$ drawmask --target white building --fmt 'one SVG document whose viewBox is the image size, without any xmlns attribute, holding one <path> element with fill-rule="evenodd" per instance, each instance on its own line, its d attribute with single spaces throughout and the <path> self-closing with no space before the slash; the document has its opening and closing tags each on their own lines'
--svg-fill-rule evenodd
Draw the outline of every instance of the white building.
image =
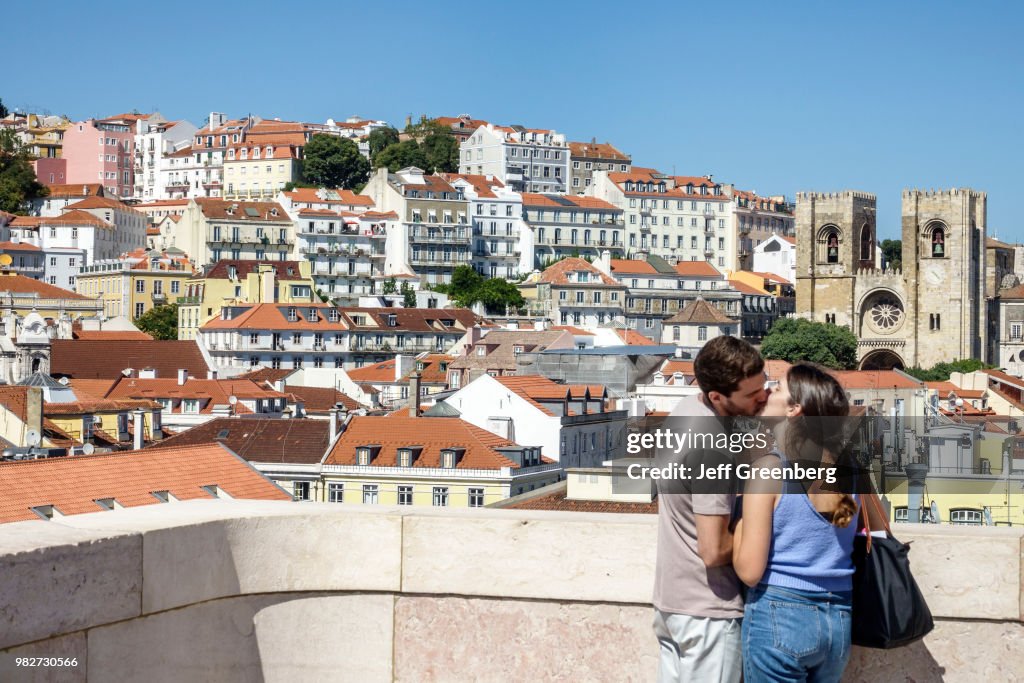
<svg viewBox="0 0 1024 683">
<path fill-rule="evenodd" d="M 528 129 L 521 126 L 498 126 L 488 124 L 479 128 L 460 145 L 460 174 L 493 175 L 515 190 L 544 193 L 566 193 L 569 180 L 570 150 L 564 135 L 548 129 Z"/>
<path fill-rule="evenodd" d="M 640 259 L 654 254 L 672 263 L 683 261 L 707 261 L 721 270 L 736 270 L 735 235 L 731 225 L 731 199 L 723 186 L 706 177 L 672 176 L 647 168 L 634 167 L 627 173 L 602 171 L 594 171 L 593 183 L 586 194 L 604 200 L 623 210 L 627 250 Z"/>
<path fill-rule="evenodd" d="M 480 273 L 488 277 L 510 278 L 532 271 L 534 264 L 534 249 L 532 233 L 524 223 L 522 195 L 504 184 L 494 176 L 487 176 L 464 174 L 441 174 L 451 185 L 462 192 L 469 203 L 469 211 L 472 221 L 473 245 L 473 266 Z"/>
<path fill-rule="evenodd" d="M 607 409 L 607 390 L 602 386 L 572 385 L 559 384 L 542 376 L 515 376 L 493 377 L 484 374 L 444 400 L 445 404 L 458 411 L 461 419 L 502 437 L 513 440 L 515 436 L 541 446 L 543 455 L 558 461 L 564 467 L 591 467 L 625 455 L 626 412 Z"/>
<path fill-rule="evenodd" d="M 190 201 L 176 227 L 172 246 L 185 252 L 193 263 L 199 266 L 224 259 L 239 260 L 287 260 L 294 249 L 294 229 L 292 220 L 280 205 L 272 201 L 260 202 L 234 201 L 209 198 L 198 198 Z"/>
<path fill-rule="evenodd" d="M 663 321 L 661 343 L 677 345 L 690 353 L 690 357 L 695 357 L 696 353 L 710 340 L 720 336 L 739 336 L 740 321 L 727 316 L 717 308 L 698 296 L 675 315 Z"/>
<path fill-rule="evenodd" d="M 775 274 L 791 283 L 796 283 L 796 239 L 792 237 L 778 234 L 774 234 L 764 240 L 759 244 L 753 247 L 753 271 Z"/>
<path fill-rule="evenodd" d="M 172 156 L 190 147 L 194 135 L 197 131 L 196 126 L 185 120 L 171 121 L 144 119 L 138 122 L 135 137 L 135 175 L 134 198 L 139 201 L 150 201 L 161 199 L 177 198 L 185 195 L 172 193 L 169 186 L 165 185 L 169 179 L 160 173 L 167 163 L 166 155 Z"/>
<path fill-rule="evenodd" d="M 533 273 L 519 286 L 531 314 L 545 317 L 559 325 L 569 325 L 586 328 L 609 325 L 624 325 L 624 306 L 627 292 L 625 286 L 593 265 L 579 257 L 567 257 L 550 266 L 540 273 Z M 606 251 L 601 258 L 610 260 Z"/>
<path fill-rule="evenodd" d="M 795 235 L 794 206 L 786 201 L 783 196 L 762 197 L 752 192 L 731 189 L 733 218 L 732 223 L 736 233 L 737 259 L 735 270 L 755 270 L 752 259 L 754 250 L 772 235 Z M 788 276 L 777 273 L 793 282 Z"/>
</svg>

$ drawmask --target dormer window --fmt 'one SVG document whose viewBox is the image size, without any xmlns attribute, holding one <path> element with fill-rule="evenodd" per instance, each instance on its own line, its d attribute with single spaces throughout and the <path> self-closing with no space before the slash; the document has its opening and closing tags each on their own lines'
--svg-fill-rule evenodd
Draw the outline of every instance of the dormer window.
<svg viewBox="0 0 1024 683">
<path fill-rule="evenodd" d="M 370 447 L 361 447 L 357 449 L 357 460 L 356 464 L 360 466 L 369 466 L 372 460 L 372 453 Z"/>
<path fill-rule="evenodd" d="M 421 372 L 425 369 L 426 365 L 424 361 L 418 361 L 417 360 L 416 367 L 417 372 Z"/>
<path fill-rule="evenodd" d="M 440 370 L 442 373 L 447 371 L 448 366 L 447 362 L 442 361 L 439 365 L 440 366 Z"/>
<path fill-rule="evenodd" d="M 445 469 L 455 469 L 465 449 L 448 448 L 441 451 L 441 467 Z"/>
<path fill-rule="evenodd" d="M 339 318 L 337 309 L 331 308 L 328 313 L 328 318 L 331 323 L 338 322 Z"/>
<path fill-rule="evenodd" d="M 400 467 L 412 467 L 422 448 L 418 446 L 406 447 L 398 449 L 397 458 L 397 465 Z"/>
<path fill-rule="evenodd" d="M 295 307 L 289 307 L 287 313 L 287 320 L 290 322 L 297 322 L 297 315 Z"/>
<path fill-rule="evenodd" d="M 476 354 L 478 357 L 482 357 L 486 356 L 487 350 L 485 346 L 481 345 L 476 348 Z"/>
<path fill-rule="evenodd" d="M 397 326 L 397 315 L 389 314 L 387 317 L 387 322 L 389 327 L 393 327 Z"/>
<path fill-rule="evenodd" d="M 311 307 L 309 314 L 309 321 L 314 323 L 318 321 L 318 314 L 317 309 Z"/>
<path fill-rule="evenodd" d="M 521 345 L 514 345 L 513 348 L 513 354 L 517 356 L 524 352 L 524 347 Z"/>
</svg>

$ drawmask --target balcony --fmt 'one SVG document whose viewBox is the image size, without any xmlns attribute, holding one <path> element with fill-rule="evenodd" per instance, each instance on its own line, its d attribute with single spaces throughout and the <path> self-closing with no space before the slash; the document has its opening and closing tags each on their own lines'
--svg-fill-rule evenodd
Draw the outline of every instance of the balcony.
<svg viewBox="0 0 1024 683">
<path fill-rule="evenodd" d="M 461 244 L 469 244 L 471 237 L 470 230 L 448 231 L 443 231 L 439 230 L 433 231 L 415 228 L 410 233 L 410 241 L 420 243 L 438 243 Z"/>
<path fill-rule="evenodd" d="M 68 678 L 84 681 L 86 661 L 90 680 L 127 681 L 159 671 L 190 680 L 436 680 L 439 661 L 444 661 L 444 680 L 472 680 L 485 672 L 503 680 L 654 680 L 658 651 L 650 626 L 657 529 L 656 514 L 621 515 L 503 509 L 433 509 L 349 504 L 198 500 L 2 525 L 5 612 L 19 615 L 0 634 L 7 672 L 16 656 L 58 656 L 78 659 Z M 921 642 L 891 651 L 854 648 L 843 680 L 1014 680 L 1024 673 L 1016 644 L 1024 635 L 1021 605 L 1022 530 L 895 524 L 900 540 L 911 541 L 910 562 L 936 620 L 936 630 Z M 424 621 L 446 625 L 450 638 L 422 638 Z M 331 648 L 308 633 L 331 633 Z M 526 622 L 532 628 L 507 630 L 498 625 Z"/>
<path fill-rule="evenodd" d="M 470 262 L 472 256 L 468 253 L 460 253 L 458 254 L 428 256 L 430 255 L 413 255 L 410 260 L 410 264 L 414 266 L 418 265 L 429 266 L 454 266 Z"/>
</svg>

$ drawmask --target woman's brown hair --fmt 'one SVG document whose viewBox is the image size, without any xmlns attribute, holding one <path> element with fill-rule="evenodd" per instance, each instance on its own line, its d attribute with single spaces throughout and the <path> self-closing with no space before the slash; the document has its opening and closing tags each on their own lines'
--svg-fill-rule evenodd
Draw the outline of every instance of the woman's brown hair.
<svg viewBox="0 0 1024 683">
<path fill-rule="evenodd" d="M 846 393 L 836 378 L 821 367 L 810 363 L 796 363 L 788 370 L 787 379 L 791 405 L 798 405 L 802 408 L 800 417 L 791 421 L 787 430 L 786 451 L 799 458 L 802 454 L 808 459 L 820 461 L 824 450 L 828 451 L 835 459 L 837 465 L 850 466 L 846 445 L 846 431 L 843 424 L 851 409 Z M 844 492 L 832 517 L 832 524 L 838 527 L 847 527 L 857 512 L 856 503 L 850 494 Z"/>
</svg>

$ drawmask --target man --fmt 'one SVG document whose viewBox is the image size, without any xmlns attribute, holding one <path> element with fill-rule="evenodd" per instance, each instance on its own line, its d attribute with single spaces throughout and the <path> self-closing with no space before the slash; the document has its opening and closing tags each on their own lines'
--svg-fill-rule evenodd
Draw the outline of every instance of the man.
<svg viewBox="0 0 1024 683">
<path fill-rule="evenodd" d="M 654 597 L 655 615 L 654 629 L 660 645 L 659 682 L 677 681 L 739 683 L 741 676 L 741 618 L 744 611 L 739 581 L 731 566 L 732 540 L 729 524 L 735 494 L 726 482 L 659 481 L 659 526 Z M 767 401 L 764 362 L 755 348 L 738 337 L 722 336 L 707 342 L 694 361 L 694 371 L 701 394 L 680 400 L 665 426 L 679 434 L 722 428 L 720 418 L 756 415 Z M 728 454 L 705 451 L 691 451 L 683 462 L 696 469 Z"/>
</svg>

